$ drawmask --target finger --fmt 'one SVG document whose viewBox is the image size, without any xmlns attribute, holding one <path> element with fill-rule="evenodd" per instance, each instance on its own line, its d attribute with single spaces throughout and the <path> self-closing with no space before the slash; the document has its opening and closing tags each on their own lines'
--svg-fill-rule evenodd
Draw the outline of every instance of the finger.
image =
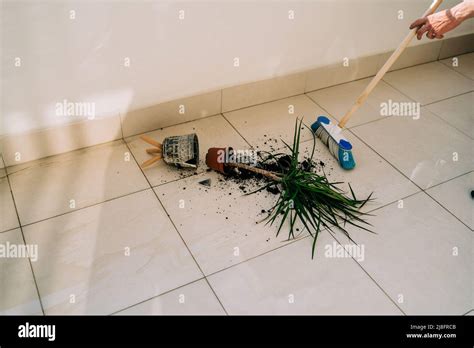
<svg viewBox="0 0 474 348">
<path fill-rule="evenodd" d="M 444 35 L 440 34 L 441 35 L 437 35 L 436 38 L 439 39 L 443 39 L 444 37 Z"/>
<path fill-rule="evenodd" d="M 428 25 L 423 25 L 419 30 L 418 28 L 417 35 L 417 39 L 420 40 L 425 32 L 426 32 L 432 27 Z"/>
<path fill-rule="evenodd" d="M 427 18 L 425 17 L 421 18 L 420 18 L 416 20 L 411 24 L 409 28 L 412 29 L 416 27 L 419 27 L 425 24 L 427 20 Z"/>
<path fill-rule="evenodd" d="M 433 39 L 436 37 L 436 34 L 434 30 L 432 29 L 430 29 L 427 33 L 426 35 L 428 37 L 426 38 Z"/>
</svg>

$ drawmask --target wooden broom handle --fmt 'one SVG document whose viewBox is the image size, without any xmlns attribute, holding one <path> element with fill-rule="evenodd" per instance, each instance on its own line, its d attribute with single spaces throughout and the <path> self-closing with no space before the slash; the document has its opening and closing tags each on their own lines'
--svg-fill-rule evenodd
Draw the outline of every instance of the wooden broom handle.
<svg viewBox="0 0 474 348">
<path fill-rule="evenodd" d="M 159 148 L 163 147 L 162 146 L 162 144 L 150 137 L 146 135 L 141 135 L 140 138 L 146 142 Z"/>
<path fill-rule="evenodd" d="M 346 124 L 350 118 L 359 108 L 365 101 L 369 95 L 390 68 L 402 53 L 409 44 L 413 38 L 416 34 L 418 28 L 413 28 L 400 44 L 396 50 L 392 54 L 368 85 L 358 98 L 351 108 L 349 109 L 341 120 L 338 125 L 340 128 L 344 128 Z M 423 18 L 435 12 L 438 7 L 439 7 L 443 0 L 434 0 L 429 8 L 423 15 Z"/>
<path fill-rule="evenodd" d="M 160 155 L 156 155 L 158 156 L 153 157 L 150 159 L 149 159 L 141 164 L 141 167 L 144 168 L 152 164 L 161 159 L 162 159 L 162 156 Z"/>
</svg>

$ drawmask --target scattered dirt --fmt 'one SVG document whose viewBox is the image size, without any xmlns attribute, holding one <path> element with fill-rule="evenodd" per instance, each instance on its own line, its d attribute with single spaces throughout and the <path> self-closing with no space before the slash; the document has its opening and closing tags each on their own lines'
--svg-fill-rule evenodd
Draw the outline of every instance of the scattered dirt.
<svg viewBox="0 0 474 348">
<path fill-rule="evenodd" d="M 260 193 L 266 198 L 274 197 L 276 199 L 281 192 L 281 186 L 277 183 L 273 182 L 262 175 L 249 171 L 243 169 L 233 168 L 228 175 L 218 174 L 217 179 L 212 179 L 212 185 L 210 178 L 204 177 L 199 182 L 198 189 L 202 192 L 208 192 L 206 187 L 210 187 L 211 192 L 213 186 L 222 191 L 228 198 L 227 204 L 219 204 L 215 212 L 218 216 L 231 225 L 237 224 L 238 216 L 230 215 L 232 206 L 241 204 L 239 200 L 242 195 L 251 193 L 270 183 L 273 183 Z M 288 149 L 274 149 L 271 144 L 279 145 L 279 141 L 264 134 L 265 141 L 271 152 L 261 151 L 257 150 L 258 159 L 255 167 L 276 173 L 283 174 L 288 171 L 291 161 L 291 156 L 280 154 L 283 152 L 288 154 Z M 301 161 L 297 164 L 305 171 L 321 174 L 324 172 L 329 178 L 333 169 L 332 164 L 328 165 L 322 161 L 318 159 L 318 150 L 316 150 L 311 161 L 311 149 L 300 152 Z M 256 205 L 255 216 L 245 216 L 240 218 L 247 218 L 255 219 L 256 225 L 271 213 L 271 206 L 262 206 L 263 202 L 269 203 L 267 200 L 256 200 L 255 205 Z M 183 171 L 182 176 L 188 177 L 199 174 L 195 172 Z M 252 235 L 246 231 L 233 231 L 233 233 L 238 233 L 242 232 L 242 236 Z M 216 201 L 220 201 L 223 197 L 217 198 L 216 196 Z M 213 171 L 208 167 L 205 172 Z M 296 228 L 296 232 L 300 232 L 300 228 Z M 265 241 L 270 243 L 270 237 Z M 203 162 L 201 165 L 206 166 Z"/>
<path fill-rule="evenodd" d="M 222 180 L 219 179 L 220 182 L 226 182 L 231 181 L 237 183 L 241 192 L 245 194 L 253 191 L 272 181 L 262 175 L 244 169 L 234 168 L 226 175 L 222 175 Z M 259 158 L 255 167 L 276 173 L 283 174 L 288 171 L 291 163 L 291 156 L 287 155 L 281 155 L 276 158 L 270 155 L 259 152 L 258 154 Z M 300 168 L 308 172 L 317 172 L 321 173 L 323 169 L 327 176 L 326 164 L 322 161 L 315 162 L 309 158 L 310 154 L 308 153 L 301 153 L 305 159 L 299 163 Z M 266 188 L 266 191 L 274 195 L 280 194 L 280 190 L 279 186 L 276 182 L 275 184 Z"/>
</svg>

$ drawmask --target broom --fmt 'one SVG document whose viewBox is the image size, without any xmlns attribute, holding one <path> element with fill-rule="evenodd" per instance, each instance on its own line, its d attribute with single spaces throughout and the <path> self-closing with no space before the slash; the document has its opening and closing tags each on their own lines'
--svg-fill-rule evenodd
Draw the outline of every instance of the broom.
<svg viewBox="0 0 474 348">
<path fill-rule="evenodd" d="M 332 124 L 327 116 L 319 116 L 316 122 L 312 124 L 311 129 L 322 141 L 329 149 L 330 153 L 336 158 L 343 169 L 349 170 L 355 168 L 355 161 L 352 152 L 352 146 L 350 142 L 342 136 L 342 131 L 348 121 L 366 100 L 375 87 L 409 44 L 416 34 L 418 28 L 413 28 L 396 49 L 357 99 L 353 105 L 346 113 L 338 124 Z M 423 18 L 435 12 L 443 0 L 434 0 L 428 9 L 423 15 Z"/>
</svg>

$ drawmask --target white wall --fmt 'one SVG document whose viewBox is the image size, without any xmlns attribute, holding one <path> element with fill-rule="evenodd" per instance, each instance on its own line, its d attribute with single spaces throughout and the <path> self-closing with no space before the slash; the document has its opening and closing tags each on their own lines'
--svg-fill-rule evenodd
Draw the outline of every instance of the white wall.
<svg viewBox="0 0 474 348">
<path fill-rule="evenodd" d="M 2 41 L 1 104 L 2 121 L 0 134 L 14 134 L 76 121 L 75 117 L 55 116 L 55 104 L 66 99 L 73 102 L 95 102 L 97 115 L 106 116 L 220 88 L 281 75 L 341 61 L 343 57 L 356 57 L 378 53 L 395 48 L 407 32 L 409 23 L 426 9 L 432 0 L 380 0 L 284 1 L 241 0 L 221 1 L 29 1 L 2 1 L 1 28 Z M 472 26 L 464 25 L 449 35 L 456 36 L 473 30 Z M 125 56 L 129 57 L 131 65 L 127 68 L 123 66 Z M 288 20 L 289 10 L 294 10 L 295 20 Z M 398 10 L 404 10 L 404 20 L 398 20 Z M 21 57 L 21 67 L 15 67 L 15 57 Z M 443 7 L 452 6 L 459 1 L 446 1 Z M 234 67 L 234 57 L 239 57 L 240 67 Z M 70 19 L 70 10 L 75 10 L 76 19 Z M 179 19 L 179 10 L 184 10 L 184 20 Z"/>
</svg>

